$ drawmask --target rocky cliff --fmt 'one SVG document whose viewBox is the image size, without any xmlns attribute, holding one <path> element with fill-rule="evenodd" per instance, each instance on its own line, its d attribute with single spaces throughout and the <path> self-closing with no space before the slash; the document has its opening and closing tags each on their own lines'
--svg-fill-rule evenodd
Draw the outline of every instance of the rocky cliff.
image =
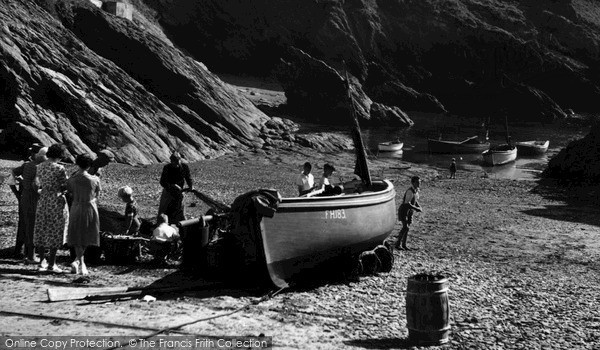
<svg viewBox="0 0 600 350">
<path fill-rule="evenodd" d="M 572 141 L 567 147 L 563 149 L 554 157 L 549 161 L 547 169 L 544 171 L 544 175 L 551 177 L 579 181 L 588 181 L 594 183 L 600 184 L 600 123 L 597 123 L 586 137 L 579 140 Z"/>
<path fill-rule="evenodd" d="M 189 160 L 201 159 L 233 150 L 261 147 L 266 139 L 277 136 L 269 130 L 288 130 L 290 125 L 268 117 L 230 87 L 222 82 L 201 63 L 182 53 L 163 35 L 156 35 L 161 31 L 137 12 L 133 22 L 108 14 L 87 1 L 65 0 L 0 0 L 0 127 L 3 131 L 0 137 L 3 149 L 21 149 L 31 141 L 40 141 L 46 144 L 64 142 L 72 154 L 110 148 L 116 155 L 117 161 L 135 164 L 145 164 L 166 160 L 171 150 L 178 150 Z"/>
<path fill-rule="evenodd" d="M 437 111 L 484 116 L 504 115 L 521 120 L 549 120 L 565 117 L 564 109 L 595 112 L 600 108 L 600 49 L 600 5 L 590 0 L 530 0 L 520 1 L 498 0 L 419 0 L 397 1 L 365 0 L 259 0 L 247 1 L 221 0 L 139 0 L 155 9 L 159 20 L 175 42 L 212 68 L 225 71 L 264 72 L 272 70 L 289 47 L 295 47 L 333 66 L 345 60 L 350 70 L 365 85 L 365 90 L 373 101 L 387 104 L 391 102 L 403 109 Z M 371 76 L 373 63 L 387 72 L 383 81 L 378 68 L 376 78 Z"/>
</svg>

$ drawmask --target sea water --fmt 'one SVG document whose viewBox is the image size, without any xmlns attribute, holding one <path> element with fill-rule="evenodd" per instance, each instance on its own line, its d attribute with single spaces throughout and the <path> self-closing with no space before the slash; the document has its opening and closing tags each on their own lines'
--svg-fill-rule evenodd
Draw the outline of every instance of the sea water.
<svg viewBox="0 0 600 350">
<path fill-rule="evenodd" d="M 428 153 L 427 138 L 437 139 L 441 136 L 445 140 L 461 141 L 469 137 L 477 135 L 482 137 L 486 134 L 483 126 L 484 118 L 463 117 L 439 114 L 417 113 L 409 113 L 410 118 L 416 123 L 411 127 L 380 127 L 362 128 L 363 139 L 368 153 L 388 163 L 393 167 L 407 162 L 430 165 L 443 169 L 448 169 L 451 163 L 452 158 L 456 158 L 458 171 L 466 171 L 479 172 L 486 176 L 497 178 L 531 180 L 538 178 L 540 173 L 546 168 L 548 161 L 570 142 L 583 137 L 591 130 L 589 125 L 576 125 L 562 120 L 551 123 L 532 122 L 526 123 L 508 122 L 508 131 L 513 142 L 536 140 L 550 140 L 549 150 L 544 155 L 534 156 L 524 156 L 518 155 L 516 161 L 504 165 L 491 167 L 484 165 L 482 154 L 432 154 Z M 489 128 L 489 140 L 492 145 L 506 143 L 505 120 L 491 120 Z M 404 143 L 403 152 L 378 152 L 377 147 L 378 143 L 398 140 Z M 347 128 L 319 126 L 319 131 L 348 134 Z"/>
</svg>

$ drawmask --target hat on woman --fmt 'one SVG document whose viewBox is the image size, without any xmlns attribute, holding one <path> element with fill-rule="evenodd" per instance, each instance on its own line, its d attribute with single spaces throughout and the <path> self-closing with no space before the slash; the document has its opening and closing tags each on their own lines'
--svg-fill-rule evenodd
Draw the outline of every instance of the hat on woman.
<svg viewBox="0 0 600 350">
<path fill-rule="evenodd" d="M 124 186 L 118 189 L 118 196 L 121 198 L 128 197 L 132 195 L 133 193 L 133 191 L 131 187 L 128 186 Z"/>
</svg>

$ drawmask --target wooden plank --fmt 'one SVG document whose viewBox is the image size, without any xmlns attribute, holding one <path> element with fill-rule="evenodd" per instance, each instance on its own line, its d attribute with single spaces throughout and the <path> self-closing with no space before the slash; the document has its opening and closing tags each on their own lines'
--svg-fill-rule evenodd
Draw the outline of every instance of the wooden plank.
<svg viewBox="0 0 600 350">
<path fill-rule="evenodd" d="M 123 295 L 127 295 L 131 296 L 152 293 L 162 293 L 213 288 L 223 284 L 219 282 L 212 283 L 200 282 L 194 282 L 175 287 L 128 287 L 124 286 L 110 287 L 91 287 L 81 288 L 75 287 L 71 288 L 67 287 L 51 288 L 47 289 L 48 299 L 51 302 L 88 299 L 87 300 L 109 299 Z"/>
<path fill-rule="evenodd" d="M 85 288 L 69 287 L 47 288 L 48 300 L 51 302 L 59 301 L 76 300 L 84 299 L 90 295 L 94 295 L 110 293 L 121 293 L 129 291 L 129 287 L 123 286 L 119 286 L 115 287 L 87 287 Z"/>
</svg>

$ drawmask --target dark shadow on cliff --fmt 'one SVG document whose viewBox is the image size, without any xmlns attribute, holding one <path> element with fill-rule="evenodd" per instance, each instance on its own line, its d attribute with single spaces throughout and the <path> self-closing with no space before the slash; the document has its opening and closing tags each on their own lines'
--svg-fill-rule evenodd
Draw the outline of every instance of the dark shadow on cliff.
<svg viewBox="0 0 600 350">
<path fill-rule="evenodd" d="M 543 178 L 533 190 L 534 193 L 539 194 L 550 200 L 561 202 L 564 204 L 547 205 L 543 208 L 529 209 L 522 211 L 530 215 L 543 217 L 551 219 L 592 225 L 600 227 L 600 217 L 598 207 L 600 200 L 600 185 L 554 179 L 548 178 Z"/>
<path fill-rule="evenodd" d="M 376 338 L 374 339 L 359 339 L 344 341 L 345 345 L 357 347 L 367 349 L 410 349 L 413 345 L 405 338 Z"/>
</svg>

